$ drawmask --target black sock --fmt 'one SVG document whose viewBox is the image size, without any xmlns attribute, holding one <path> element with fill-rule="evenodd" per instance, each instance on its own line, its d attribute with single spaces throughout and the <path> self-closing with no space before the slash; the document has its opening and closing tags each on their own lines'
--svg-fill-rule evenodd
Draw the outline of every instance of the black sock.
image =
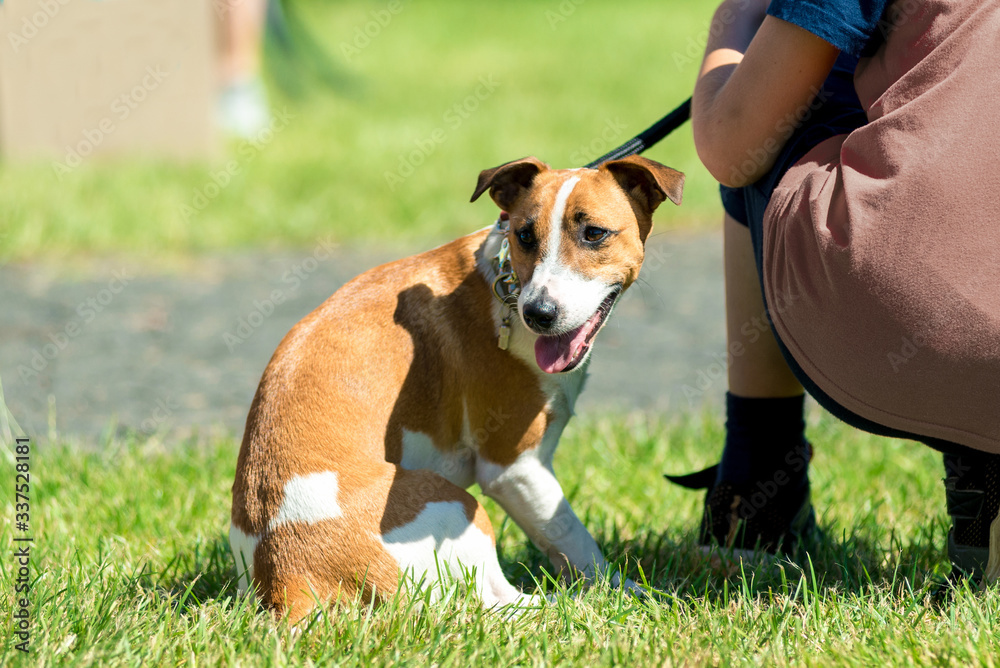
<svg viewBox="0 0 1000 668">
<path fill-rule="evenodd" d="M 811 450 L 804 436 L 804 395 L 786 398 L 746 398 L 727 393 L 726 439 L 718 474 L 718 480 L 739 484 L 751 484 L 775 482 L 782 488 L 792 482 L 791 489 L 805 483 Z"/>
</svg>

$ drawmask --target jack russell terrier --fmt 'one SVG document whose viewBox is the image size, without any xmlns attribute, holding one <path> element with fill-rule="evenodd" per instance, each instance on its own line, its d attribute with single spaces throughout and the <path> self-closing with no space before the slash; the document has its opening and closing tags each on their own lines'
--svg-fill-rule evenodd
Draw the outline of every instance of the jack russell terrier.
<svg viewBox="0 0 1000 668">
<path fill-rule="evenodd" d="M 553 454 L 583 384 L 591 346 L 620 296 L 637 279 L 654 210 L 666 199 L 681 203 L 683 174 L 653 161 L 635 155 L 590 169 L 554 170 L 532 156 L 481 172 L 471 201 L 487 191 L 504 213 L 497 224 L 422 254 L 377 267 L 351 281 L 288 332 L 264 372 L 248 415 L 234 483 L 230 538 L 242 592 L 252 585 L 265 606 L 295 622 L 319 604 L 360 594 L 366 600 L 391 597 L 404 574 L 429 583 L 470 573 L 484 607 L 535 601 L 507 581 L 498 562 L 493 529 L 484 508 L 465 490 L 474 483 L 505 509 L 558 570 L 568 567 L 589 579 L 605 572 L 608 566 L 594 539 L 574 513 L 552 471 Z"/>
</svg>

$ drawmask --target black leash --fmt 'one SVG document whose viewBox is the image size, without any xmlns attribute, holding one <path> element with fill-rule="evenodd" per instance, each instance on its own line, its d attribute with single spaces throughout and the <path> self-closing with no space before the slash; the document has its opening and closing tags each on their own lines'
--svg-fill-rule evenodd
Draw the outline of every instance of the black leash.
<svg viewBox="0 0 1000 668">
<path fill-rule="evenodd" d="M 585 168 L 595 168 L 605 162 L 641 153 L 654 145 L 680 126 L 690 118 L 691 98 L 687 98 L 682 104 L 644 131 L 613 150 L 586 165 Z"/>
</svg>

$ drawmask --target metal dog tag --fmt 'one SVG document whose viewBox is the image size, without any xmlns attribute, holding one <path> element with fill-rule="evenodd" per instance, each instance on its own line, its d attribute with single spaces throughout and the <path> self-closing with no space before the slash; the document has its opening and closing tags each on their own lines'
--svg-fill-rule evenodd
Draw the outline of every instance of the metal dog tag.
<svg viewBox="0 0 1000 668">
<path fill-rule="evenodd" d="M 505 320 L 502 323 L 499 329 L 498 347 L 502 350 L 507 350 L 509 345 L 509 341 L 511 329 L 509 322 Z"/>
</svg>

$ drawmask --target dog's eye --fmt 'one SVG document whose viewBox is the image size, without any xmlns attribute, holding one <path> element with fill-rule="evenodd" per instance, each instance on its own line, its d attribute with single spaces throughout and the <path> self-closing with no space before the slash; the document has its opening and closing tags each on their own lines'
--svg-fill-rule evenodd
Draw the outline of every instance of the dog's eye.
<svg viewBox="0 0 1000 668">
<path fill-rule="evenodd" d="M 526 247 L 529 247 L 534 244 L 535 239 L 533 230 L 530 226 L 526 226 L 516 233 L 519 242 Z"/>
<path fill-rule="evenodd" d="M 609 231 L 604 229 L 592 226 L 589 226 L 584 229 L 583 236 L 584 240 L 590 243 L 596 243 L 602 241 L 609 235 Z"/>
</svg>

